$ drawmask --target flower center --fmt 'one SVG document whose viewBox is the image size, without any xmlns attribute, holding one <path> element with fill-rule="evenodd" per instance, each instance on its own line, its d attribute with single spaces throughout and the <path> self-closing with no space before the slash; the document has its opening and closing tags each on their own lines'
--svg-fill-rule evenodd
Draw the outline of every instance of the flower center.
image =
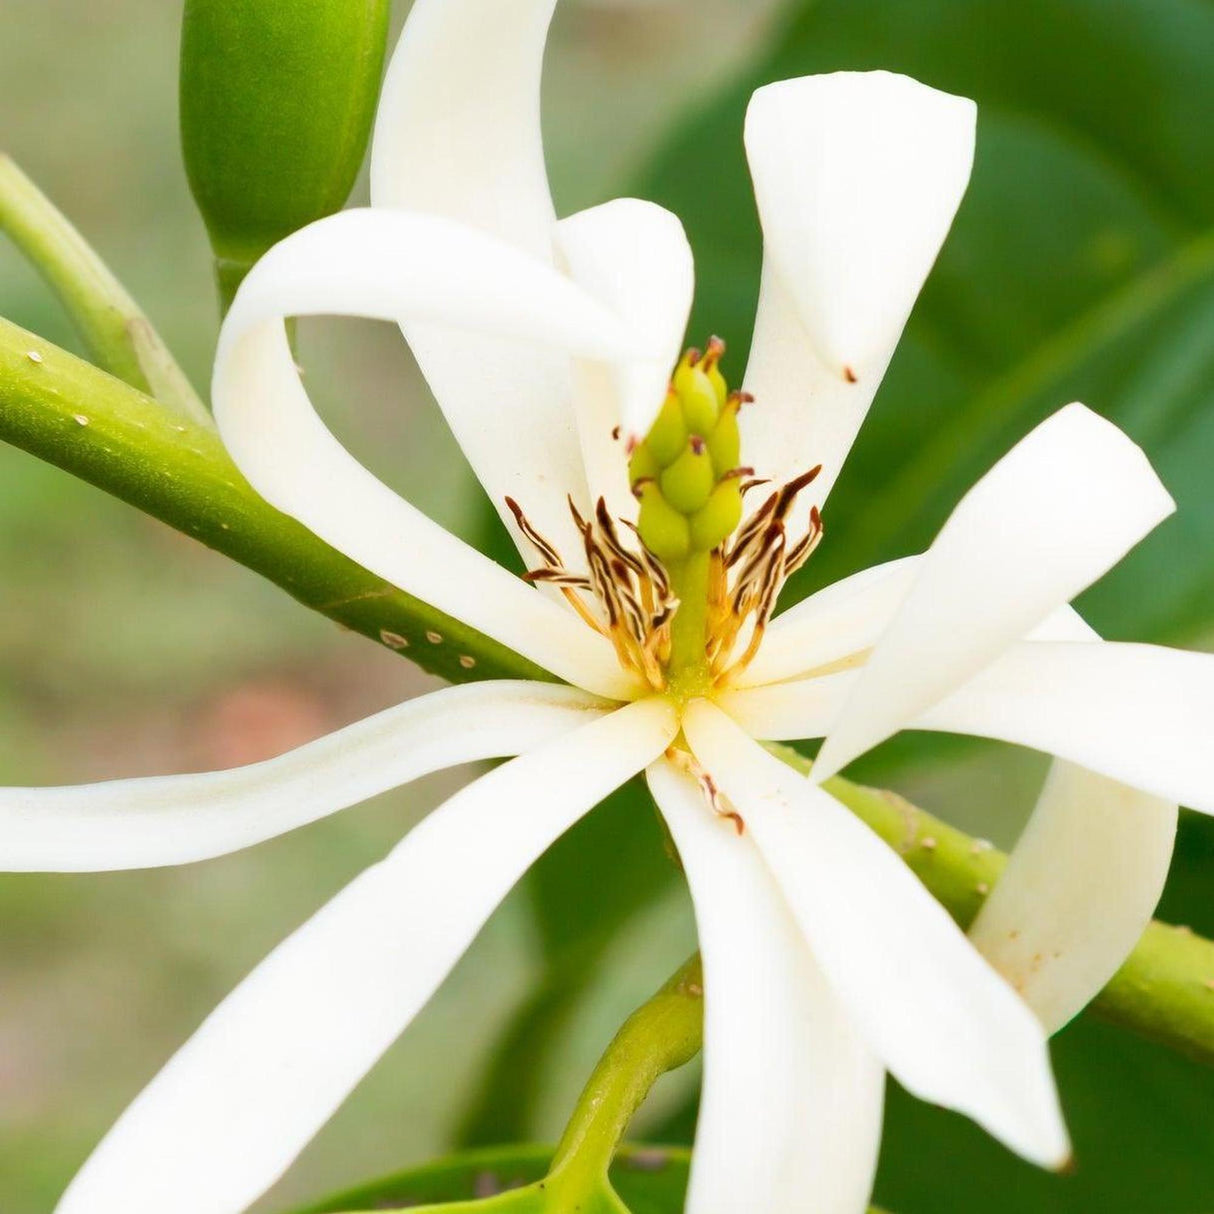
<svg viewBox="0 0 1214 1214">
<path fill-rule="evenodd" d="M 775 490 L 743 521 L 745 496 L 767 483 L 742 464 L 738 411 L 752 400 L 746 393 L 730 392 L 720 369 L 725 343 L 713 337 L 705 353 L 690 349 L 677 365 L 663 406 L 649 433 L 629 451 L 629 480 L 639 504 L 636 523 L 614 520 L 602 498 L 588 519 L 569 503 L 586 551 L 587 573 L 569 570 L 552 544 L 536 531 L 515 501 L 506 502 L 543 563 L 526 577 L 557 586 L 589 626 L 611 639 L 623 666 L 640 674 L 650 687 L 685 700 L 710 693 L 754 659 L 782 585 L 810 556 L 823 534 L 819 511 L 813 507 L 807 532 L 791 543 L 785 529 L 798 493 L 816 478 L 820 465 Z"/>
</svg>

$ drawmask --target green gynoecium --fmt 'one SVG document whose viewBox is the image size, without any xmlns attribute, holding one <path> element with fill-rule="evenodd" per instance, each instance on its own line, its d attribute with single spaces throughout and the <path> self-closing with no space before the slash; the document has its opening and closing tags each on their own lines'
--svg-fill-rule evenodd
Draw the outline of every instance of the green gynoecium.
<svg viewBox="0 0 1214 1214">
<path fill-rule="evenodd" d="M 694 553 L 708 553 L 723 543 L 739 524 L 742 516 L 742 477 L 748 471 L 739 467 L 740 445 L 738 410 L 747 399 L 741 392 L 730 393 L 719 366 L 725 343 L 712 338 L 705 353 L 690 349 L 677 366 L 665 403 L 647 436 L 631 451 L 629 478 L 640 505 L 637 528 L 644 543 L 653 554 L 665 562 L 681 562 Z"/>
<path fill-rule="evenodd" d="M 390 0 L 185 0 L 180 67 L 180 105 L 183 152 L 190 186 L 207 228 L 214 255 L 222 307 L 225 311 L 246 271 L 272 245 L 299 228 L 342 208 L 363 160 L 378 96 L 387 41 Z"/>
</svg>

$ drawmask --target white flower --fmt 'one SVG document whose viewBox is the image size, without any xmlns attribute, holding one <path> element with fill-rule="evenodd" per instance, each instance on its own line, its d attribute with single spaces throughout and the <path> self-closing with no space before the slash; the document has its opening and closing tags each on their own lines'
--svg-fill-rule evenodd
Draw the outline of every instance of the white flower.
<svg viewBox="0 0 1214 1214">
<path fill-rule="evenodd" d="M 604 795 L 642 769 L 677 841 L 695 900 L 706 975 L 705 1083 L 688 1209 L 694 1214 L 853 1214 L 865 1208 L 876 1160 L 885 1069 L 917 1095 L 968 1114 L 1030 1160 L 1057 1166 L 1069 1153 L 1044 1040 L 1109 978 L 1148 918 L 1166 872 L 1178 801 L 1214 812 L 1212 659 L 1155 647 L 1101 643 L 1066 605 L 1173 509 L 1141 452 L 1109 423 L 1073 404 L 1030 434 L 962 500 L 929 552 L 843 580 L 765 625 L 780 578 L 836 477 L 966 187 L 973 151 L 974 105 L 888 73 L 842 74 L 773 84 L 753 97 L 745 136 L 767 245 L 763 289 L 741 420 L 745 462 L 779 485 L 820 464 L 820 475 L 753 529 L 736 575 L 770 580 L 715 623 L 694 689 L 668 679 L 670 587 L 624 528 L 637 515 L 623 452 L 650 429 L 678 356 L 693 292 L 691 254 L 678 221 L 658 207 L 626 199 L 556 222 L 545 177 L 538 119 L 540 63 L 554 0 L 417 0 L 388 75 L 375 139 L 371 207 L 313 224 L 270 251 L 244 284 L 222 331 L 214 377 L 215 414 L 233 457 L 263 496 L 372 571 L 526 656 L 572 685 L 496 681 L 435 692 L 270 762 L 234 771 L 62 789 L 6 790 L 0 800 L 0 863 L 10 869 L 86 870 L 183 863 L 250 845 L 446 765 L 518 755 L 457 793 L 272 953 L 218 1008 L 119 1120 L 61 1201 L 61 1214 L 230 1214 L 247 1206 L 283 1171 L 429 997 L 521 872 Z M 974 938 L 1028 1002 L 990 966 L 890 849 L 819 786 L 825 776 L 901 728 L 954 730 L 997 738 L 1061 755 L 1022 845 L 975 927 Z M 315 313 L 377 317 L 401 324 L 461 445 L 529 562 L 545 565 L 551 586 L 531 587 L 444 532 L 355 463 L 318 419 L 296 374 L 281 319 Z M 813 780 L 802 779 L 755 740 L 826 737 Z M 604 574 L 586 565 L 616 544 L 637 564 Z M 606 629 L 602 600 L 635 613 Z"/>
</svg>

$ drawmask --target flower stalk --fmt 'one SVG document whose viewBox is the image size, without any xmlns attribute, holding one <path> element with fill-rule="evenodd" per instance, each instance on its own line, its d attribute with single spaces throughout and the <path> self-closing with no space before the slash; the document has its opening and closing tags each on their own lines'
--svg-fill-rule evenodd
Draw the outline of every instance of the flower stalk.
<svg viewBox="0 0 1214 1214">
<path fill-rule="evenodd" d="M 92 357 L 103 369 L 200 426 L 211 427 L 210 415 L 149 319 L 104 262 L 59 209 L 38 188 L 12 159 L 0 154 L 0 227 L 52 288 L 79 331 Z"/>
</svg>

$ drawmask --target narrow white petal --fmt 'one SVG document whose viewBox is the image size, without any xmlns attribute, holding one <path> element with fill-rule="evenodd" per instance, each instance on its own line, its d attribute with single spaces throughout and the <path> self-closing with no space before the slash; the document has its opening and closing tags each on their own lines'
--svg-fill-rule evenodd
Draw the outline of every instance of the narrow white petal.
<svg viewBox="0 0 1214 1214">
<path fill-rule="evenodd" d="M 542 143 L 540 97 L 544 49 L 555 0 L 415 0 L 386 73 L 377 114 L 371 158 L 372 204 L 443 215 L 488 231 L 549 262 L 555 213 L 548 186 Z"/>
<path fill-rule="evenodd" d="M 1055 759 L 1033 812 L 995 888 L 970 929 L 969 936 L 987 959 L 1017 988 L 1051 1033 L 1062 1027 L 1104 987 L 1137 942 L 1150 919 L 1165 884 L 1173 848 L 1178 815 L 1176 804 L 1131 788 L 1078 765 Z M 1059 610 L 1030 634 L 1030 640 L 1100 642 L 1100 637 L 1072 607 Z"/>
<path fill-rule="evenodd" d="M 1214 814 L 1214 755 L 1208 742 L 1214 732 L 1214 655 L 1141 644 L 1105 642 L 1029 642 L 1014 645 L 974 679 L 916 718 L 910 727 L 991 737 L 1045 751 L 1159 797 Z"/>
<path fill-rule="evenodd" d="M 844 72 L 779 82 L 759 90 L 752 99 L 746 121 L 746 144 L 765 240 L 764 280 L 746 386 L 758 403 L 743 416 L 745 457 L 761 474 L 782 481 L 820 462 L 824 470 L 806 496 L 824 502 L 863 420 L 919 292 L 943 242 L 967 185 L 972 165 L 976 108 L 971 101 L 936 91 L 906 77 L 883 72 Z"/>
<path fill-rule="evenodd" d="M 572 688 L 530 682 L 491 682 L 445 689 L 419 697 L 268 761 L 228 770 L 197 774 L 121 780 L 74 787 L 0 789 L 0 871 L 97 871 L 181 864 L 229 853 L 297 828 L 431 772 L 475 760 L 516 755 L 603 714 L 608 705 Z"/>
<path fill-rule="evenodd" d="M 1051 1034 L 1061 1028 L 1107 984 L 1138 940 L 1150 920 L 1163 889 L 1171 857 L 1177 821 L 1177 804 L 1135 790 L 1077 765 L 1056 760 L 1033 813 L 993 891 L 971 927 L 969 937 L 989 962 L 1017 989 Z"/>
<path fill-rule="evenodd" d="M 682 726 L 699 760 L 710 768 L 739 813 L 779 885 L 835 993 L 890 1071 L 915 1095 L 965 1113 L 1027 1159 L 1053 1167 L 1065 1161 L 1070 1151 L 1050 1070 L 1044 1030 L 1028 1007 L 985 961 L 892 849 L 825 791 L 766 752 L 714 706 L 700 700 L 689 707 Z"/>
<path fill-rule="evenodd" d="M 546 264 L 552 264 L 555 215 L 545 171 L 540 118 L 540 92 L 544 47 L 555 0 L 418 0 L 412 8 L 384 79 L 371 156 L 372 205 L 446 216 L 494 234 Z M 453 432 L 527 562 L 535 556 L 504 502 L 511 495 L 575 568 L 583 559 L 565 499 L 570 493 L 584 509 L 586 492 L 572 410 L 573 381 L 570 360 L 558 351 L 522 350 L 501 337 L 458 334 L 418 322 L 403 330 Z"/>
<path fill-rule="evenodd" d="M 649 768 L 648 782 L 676 843 L 693 895 L 704 968 L 704 1077 L 687 1209 L 688 1214 L 752 1214 L 756 1211 L 814 1210 L 814 1214 L 859 1214 L 866 1209 L 877 1162 L 885 1072 L 834 997 L 750 838 L 737 836 L 733 824 L 714 815 L 694 782 L 663 760 Z"/>
<path fill-rule="evenodd" d="M 751 687 L 803 676 L 816 669 L 853 657 L 866 657 L 894 617 L 914 583 L 921 557 L 911 556 L 875 566 L 831 584 L 777 616 L 768 627 L 758 654 L 734 681 L 737 687 Z"/>
<path fill-rule="evenodd" d="M 281 318 L 292 315 L 337 314 L 400 320 L 413 316 L 456 328 L 508 336 L 522 342 L 517 356 L 527 358 L 534 343 L 549 343 L 587 357 L 646 356 L 619 320 L 568 279 L 494 238 L 439 217 L 365 210 L 341 213 L 300 230 L 269 251 L 244 281 L 221 331 L 213 383 L 214 410 L 224 440 L 243 473 L 265 498 L 373 572 L 507 645 L 564 678 L 604 695 L 626 695 L 631 683 L 618 666 L 610 645 L 566 610 L 450 536 L 371 475 L 336 440 L 317 415 L 301 383 L 287 342 Z"/>
<path fill-rule="evenodd" d="M 650 336 L 659 354 L 653 361 L 610 365 L 583 361 L 578 366 L 576 409 L 586 471 L 592 498 L 604 496 L 617 514 L 627 518 L 635 506 L 627 481 L 627 440 L 645 436 L 665 399 L 671 373 L 680 355 L 694 292 L 694 259 L 682 225 L 676 216 L 653 203 L 630 199 L 619 199 L 579 213 L 559 223 L 558 246 L 572 278 L 629 323 Z"/>
<path fill-rule="evenodd" d="M 815 779 L 825 779 L 982 670 L 994 658 L 1098 578 L 1175 508 L 1142 451 L 1123 432 L 1079 403 L 1060 410 L 1023 439 L 963 498 L 920 563 L 914 586 L 873 653 L 815 765 Z"/>
<path fill-rule="evenodd" d="M 279 1176 L 432 994 L 516 879 L 552 842 L 601 798 L 660 754 L 677 730 L 669 705 L 652 700 L 627 707 L 498 768 L 458 793 L 411 832 L 385 860 L 367 870 L 273 952 L 220 1006 L 127 1110 L 76 1178 L 57 1209 L 61 1214 L 238 1214 Z"/>
</svg>

